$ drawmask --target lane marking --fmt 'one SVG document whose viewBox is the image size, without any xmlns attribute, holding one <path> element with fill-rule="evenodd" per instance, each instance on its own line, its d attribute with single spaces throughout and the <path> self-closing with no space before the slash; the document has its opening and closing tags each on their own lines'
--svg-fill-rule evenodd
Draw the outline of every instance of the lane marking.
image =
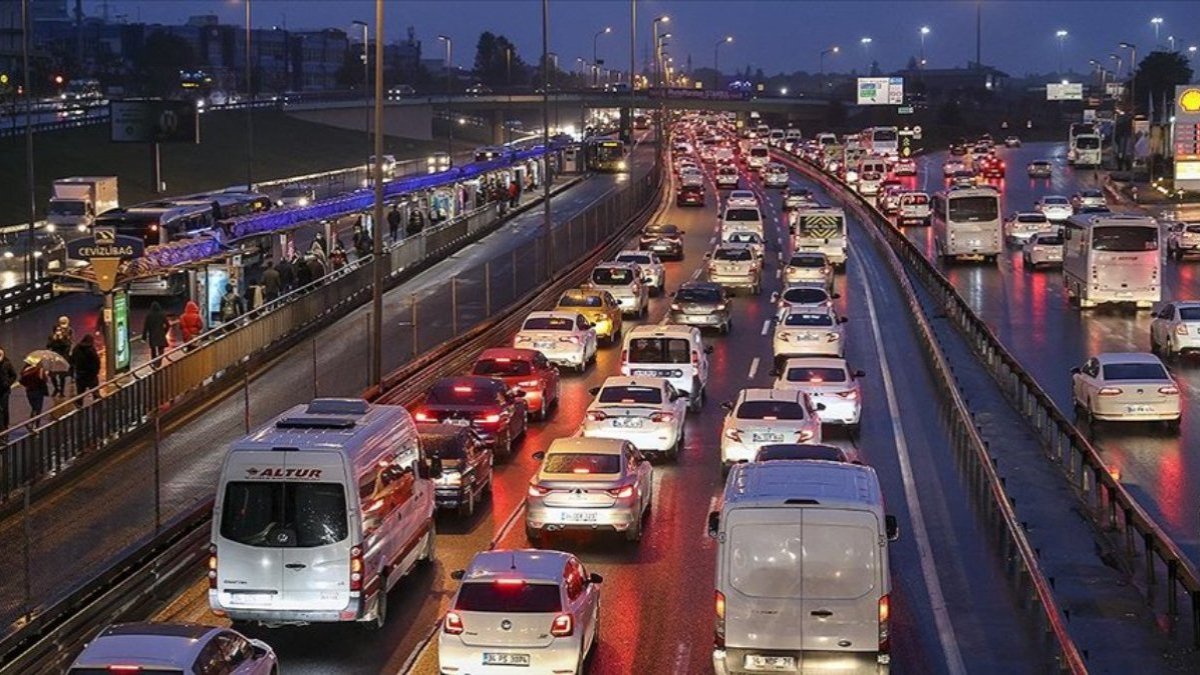
<svg viewBox="0 0 1200 675">
<path fill-rule="evenodd" d="M 679 675 L 688 673 L 689 647 L 687 643 L 681 642 L 677 644 L 674 673 Z"/>
<path fill-rule="evenodd" d="M 769 330 L 771 321 L 768 319 L 764 319 L 761 331 L 761 336 L 766 336 Z"/>
<path fill-rule="evenodd" d="M 691 280 L 695 280 L 699 279 L 699 277 L 701 273 L 703 268 L 696 268 L 691 276 Z"/>
<path fill-rule="evenodd" d="M 854 269 L 864 287 L 874 342 L 876 347 L 891 420 L 891 424 L 903 481 L 905 496 L 912 518 L 912 527 L 919 555 L 923 575 L 935 621 L 939 639 L 949 672 L 955 675 L 965 675 L 966 671 L 964 661 L 956 639 L 931 550 L 928 533 L 914 479 L 903 426 L 884 345 L 872 290 L 861 265 L 855 265 Z"/>
<path fill-rule="evenodd" d="M 754 357 L 750 365 L 748 374 L 748 378 L 752 379 L 756 376 L 760 363 L 760 357 Z"/>
</svg>

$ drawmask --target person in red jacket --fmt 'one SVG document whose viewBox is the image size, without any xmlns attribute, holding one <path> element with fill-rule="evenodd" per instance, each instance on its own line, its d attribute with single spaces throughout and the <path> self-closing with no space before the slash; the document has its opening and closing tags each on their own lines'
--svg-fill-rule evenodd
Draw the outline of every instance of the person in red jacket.
<svg viewBox="0 0 1200 675">
<path fill-rule="evenodd" d="M 185 344 L 191 341 L 204 331 L 204 323 L 198 306 L 195 301 L 189 300 L 186 304 L 183 313 L 178 320 L 182 336 L 182 339 Z"/>
</svg>

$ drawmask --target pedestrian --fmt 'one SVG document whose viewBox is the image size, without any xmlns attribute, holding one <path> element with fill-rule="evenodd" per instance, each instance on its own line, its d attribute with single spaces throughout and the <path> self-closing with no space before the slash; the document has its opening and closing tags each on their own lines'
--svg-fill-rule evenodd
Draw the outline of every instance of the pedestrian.
<svg viewBox="0 0 1200 675">
<path fill-rule="evenodd" d="M 74 343 L 73 331 L 70 325 L 70 319 L 66 316 L 60 316 L 47 341 L 46 348 L 68 360 Z M 58 397 L 65 396 L 65 389 L 66 381 L 70 373 L 65 371 L 51 373 L 51 381 L 53 385 L 53 396 Z"/>
<path fill-rule="evenodd" d="M 352 241 L 356 255 L 359 259 L 365 257 L 373 252 L 373 240 L 360 225 L 356 225 Z"/>
<path fill-rule="evenodd" d="M 262 275 L 261 282 L 263 287 L 264 299 L 265 302 L 270 302 L 279 297 L 281 293 L 282 283 L 281 273 L 275 267 L 273 261 L 268 261 L 265 269 Z"/>
<path fill-rule="evenodd" d="M 144 341 L 150 346 L 152 360 L 156 360 L 161 357 L 168 343 L 167 337 L 170 327 L 169 322 L 160 304 L 156 301 L 152 303 L 151 307 L 145 319 L 142 336 Z"/>
<path fill-rule="evenodd" d="M 406 232 L 408 236 L 413 236 L 420 233 L 423 228 L 422 216 L 419 207 L 414 207 L 410 212 Z"/>
<path fill-rule="evenodd" d="M 389 227 L 391 239 L 394 244 L 398 240 L 399 229 L 402 219 L 402 217 L 398 208 L 398 204 L 393 204 L 391 209 L 387 215 L 387 220 Z"/>
<path fill-rule="evenodd" d="M 308 271 L 310 277 L 313 282 L 317 281 L 323 277 L 326 273 L 326 265 L 322 258 L 314 255 L 307 260 Z"/>
<path fill-rule="evenodd" d="M 280 287 L 281 293 L 287 293 L 294 289 L 295 279 L 295 269 L 293 260 L 285 256 L 276 267 L 280 280 Z"/>
<path fill-rule="evenodd" d="M 18 376 L 11 362 L 2 348 L 0 348 L 0 431 L 7 430 L 10 425 L 9 399 L 12 387 L 18 380 Z"/>
<path fill-rule="evenodd" d="M 85 392 L 99 387 L 99 377 L 101 365 L 99 356 L 94 344 L 94 336 L 89 333 L 84 335 L 72 350 L 70 359 L 74 373 L 76 396 L 82 396 Z M 82 400 L 76 403 L 82 408 Z M 98 391 L 94 397 L 99 398 Z"/>
<path fill-rule="evenodd" d="M 313 280 L 310 268 L 308 264 L 308 260 L 302 258 L 297 260 L 294 266 L 296 279 L 297 288 L 303 288 L 310 284 Z"/>
<path fill-rule="evenodd" d="M 310 252 L 315 253 L 319 250 L 322 257 L 324 256 L 326 252 L 330 250 L 328 242 L 323 232 L 318 232 L 310 249 Z"/>
<path fill-rule="evenodd" d="M 520 188 L 516 179 L 513 179 L 510 183 L 508 189 L 509 205 L 512 209 L 518 206 L 520 192 Z"/>
<path fill-rule="evenodd" d="M 187 344 L 193 340 L 202 333 L 204 328 L 203 321 L 198 304 L 194 300 L 189 300 L 186 304 L 183 313 L 179 319 L 179 324 L 183 343 Z"/>
<path fill-rule="evenodd" d="M 41 366 L 40 361 L 34 358 L 27 357 L 19 376 L 19 382 L 24 389 L 30 408 L 29 419 L 35 418 L 42 413 L 45 398 L 50 394 L 47 371 Z"/>
<path fill-rule="evenodd" d="M 330 260 L 331 269 L 334 271 L 341 269 L 347 264 L 348 259 L 346 251 L 341 246 L 336 247 L 331 255 Z"/>
<path fill-rule="evenodd" d="M 244 302 L 241 297 L 237 294 L 232 284 L 227 284 L 223 295 L 220 302 L 219 314 L 222 322 L 229 322 L 234 320 L 244 312 Z"/>
</svg>

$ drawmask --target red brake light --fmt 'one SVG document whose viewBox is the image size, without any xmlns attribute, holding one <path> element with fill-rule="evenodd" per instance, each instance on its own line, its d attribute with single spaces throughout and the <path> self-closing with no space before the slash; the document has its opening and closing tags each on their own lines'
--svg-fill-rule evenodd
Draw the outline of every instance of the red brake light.
<svg viewBox="0 0 1200 675">
<path fill-rule="evenodd" d="M 111 665 L 107 667 L 108 672 L 113 673 L 138 673 L 142 672 L 142 667 L 135 665 Z"/>
<path fill-rule="evenodd" d="M 448 634 L 456 635 L 460 634 L 465 630 L 461 616 L 452 611 L 446 613 L 443 623 L 443 631 Z"/>
<path fill-rule="evenodd" d="M 721 591 L 715 591 L 715 608 L 716 618 L 714 646 L 722 650 L 725 646 L 725 620 L 726 608 L 725 597 Z"/>
<path fill-rule="evenodd" d="M 436 422 L 436 417 L 422 411 L 416 413 L 414 417 L 416 422 Z"/>
<path fill-rule="evenodd" d="M 651 415 L 650 418 L 651 422 L 659 423 L 672 421 L 674 418 L 674 414 L 670 412 L 659 412 Z"/>
<path fill-rule="evenodd" d="M 352 591 L 361 591 L 363 587 L 363 573 L 364 565 L 362 547 L 356 546 L 350 550 L 350 584 L 349 589 Z"/>
<path fill-rule="evenodd" d="M 1158 388 L 1159 393 L 1167 395 L 1178 395 L 1179 391 L 1178 387 L 1174 385 L 1169 385 Z"/>
<path fill-rule="evenodd" d="M 472 388 L 468 386 L 455 386 L 452 390 L 456 393 L 472 393 Z"/>
<path fill-rule="evenodd" d="M 1120 388 L 1114 387 L 1102 387 L 1098 392 L 1099 395 L 1104 396 L 1110 396 L 1119 395 L 1123 392 Z"/>
<path fill-rule="evenodd" d="M 544 496 L 550 493 L 552 491 L 550 489 L 531 484 L 528 491 L 529 496 L 538 497 Z"/>
<path fill-rule="evenodd" d="M 566 637 L 572 635 L 574 626 L 573 615 L 566 613 L 556 615 L 552 623 L 551 630 L 551 634 L 556 637 Z"/>
<path fill-rule="evenodd" d="M 858 394 L 856 390 L 847 390 L 849 391 L 839 392 L 837 396 L 848 399 L 853 400 L 857 399 Z"/>
<path fill-rule="evenodd" d="M 207 572 L 208 584 L 209 589 L 215 590 L 217 587 L 217 574 L 218 562 L 217 549 L 215 545 L 211 545 L 209 550 L 210 554 L 208 562 L 208 568 Z"/>
<path fill-rule="evenodd" d="M 691 357 L 692 365 L 698 367 L 699 363 L 699 352 L 694 350 L 691 353 Z"/>
<path fill-rule="evenodd" d="M 1182 324 L 1181 324 L 1176 327 L 1175 332 L 1178 335 L 1184 336 L 1187 335 L 1187 326 Z"/>
<path fill-rule="evenodd" d="M 814 435 L 811 430 L 806 429 L 795 432 L 797 433 L 797 442 L 804 443 L 810 441 Z"/>
<path fill-rule="evenodd" d="M 494 362 L 501 363 L 507 363 L 511 362 L 511 359 L 506 357 L 498 357 L 492 360 L 496 361 Z"/>
<path fill-rule="evenodd" d="M 521 387 L 536 387 L 540 385 L 540 381 L 535 379 L 536 380 L 531 380 L 520 381 L 516 384 Z"/>
<path fill-rule="evenodd" d="M 500 422 L 500 414 L 488 414 L 479 420 L 485 423 L 494 424 Z"/>
<path fill-rule="evenodd" d="M 628 485 L 607 490 L 605 491 L 611 496 L 617 498 L 626 498 L 634 496 L 635 489 L 633 485 Z"/>
<path fill-rule="evenodd" d="M 525 584 L 525 580 L 521 579 L 504 578 L 495 580 L 494 584 L 505 586 L 522 586 Z"/>
<path fill-rule="evenodd" d="M 590 411 L 586 414 L 589 421 L 594 421 L 598 422 L 607 419 L 607 415 L 600 411 Z"/>
<path fill-rule="evenodd" d="M 880 654 L 888 654 L 890 651 L 890 632 L 889 628 L 890 608 L 890 595 L 882 595 L 878 602 L 879 638 L 878 642 Z"/>
</svg>

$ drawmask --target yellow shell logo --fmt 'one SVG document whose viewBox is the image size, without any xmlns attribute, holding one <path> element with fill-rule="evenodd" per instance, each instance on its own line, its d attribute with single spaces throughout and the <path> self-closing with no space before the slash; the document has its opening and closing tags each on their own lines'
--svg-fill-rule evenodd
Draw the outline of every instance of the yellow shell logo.
<svg viewBox="0 0 1200 675">
<path fill-rule="evenodd" d="M 1182 109 L 1187 112 L 1192 113 L 1200 111 L 1200 90 L 1196 89 L 1187 89 L 1179 96 L 1179 104 Z"/>
</svg>

